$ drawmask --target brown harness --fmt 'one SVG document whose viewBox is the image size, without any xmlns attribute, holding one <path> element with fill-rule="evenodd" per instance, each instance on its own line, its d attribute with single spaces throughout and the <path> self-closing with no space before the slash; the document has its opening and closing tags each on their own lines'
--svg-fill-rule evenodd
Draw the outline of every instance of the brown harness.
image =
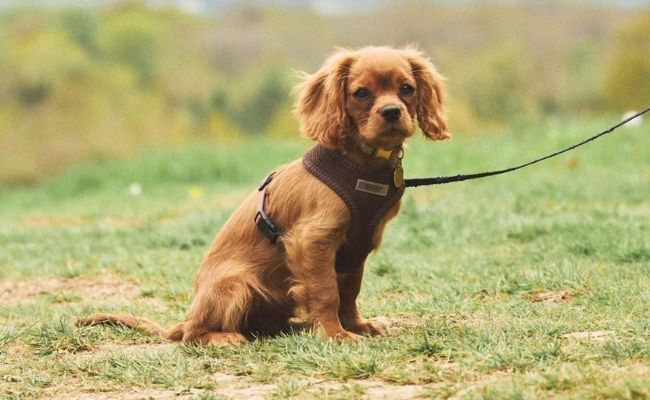
<svg viewBox="0 0 650 400">
<path fill-rule="evenodd" d="M 405 186 L 396 187 L 394 178 L 396 166 L 387 166 L 381 169 L 373 169 L 354 163 L 343 155 L 340 151 L 329 149 L 318 143 L 303 156 L 303 165 L 306 170 L 329 187 L 344 201 L 350 212 L 350 223 L 345 240 L 337 250 L 335 263 L 337 272 L 349 272 L 362 266 L 369 253 L 373 250 L 373 239 L 376 228 L 381 220 L 403 195 Z M 271 173 L 260 187 L 260 202 L 255 220 L 260 231 L 274 244 L 281 236 L 282 232 L 265 211 L 266 187 L 273 177 Z"/>
</svg>

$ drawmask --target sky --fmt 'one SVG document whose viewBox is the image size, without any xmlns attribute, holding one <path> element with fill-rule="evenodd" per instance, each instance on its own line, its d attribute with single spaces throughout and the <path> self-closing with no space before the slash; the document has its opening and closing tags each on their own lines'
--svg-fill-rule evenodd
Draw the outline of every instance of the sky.
<svg viewBox="0 0 650 400">
<path fill-rule="evenodd" d="M 377 6 L 384 6 L 392 4 L 403 3 L 403 0 L 316 0 L 145 0 L 145 2 L 156 5 L 174 6 L 191 13 L 217 13 L 238 6 L 246 5 L 272 7 L 310 7 L 322 13 L 342 13 L 352 11 L 360 11 Z M 0 0 L 0 6 L 8 7 L 13 6 L 31 6 L 57 8 L 55 7 L 78 6 L 92 7 L 108 5 L 122 0 Z M 650 0 L 564 0 L 563 2 L 570 4 L 601 4 L 626 8 L 645 7 L 650 6 Z M 492 0 L 496 3 L 534 3 L 539 4 L 540 0 Z M 442 0 L 434 3 L 466 3 L 479 2 L 478 0 Z M 414 0 L 415 3 L 428 3 L 433 1 Z"/>
</svg>

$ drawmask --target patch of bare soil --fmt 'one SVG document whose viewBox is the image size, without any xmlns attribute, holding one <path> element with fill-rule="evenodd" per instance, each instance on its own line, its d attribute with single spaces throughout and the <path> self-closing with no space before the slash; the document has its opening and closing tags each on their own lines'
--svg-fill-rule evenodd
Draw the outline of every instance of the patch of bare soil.
<svg viewBox="0 0 650 400">
<path fill-rule="evenodd" d="M 75 400 L 112 400 L 116 399 L 125 400 L 138 400 L 153 399 L 157 400 L 176 399 L 185 399 L 189 398 L 194 394 L 189 391 L 178 391 L 161 389 L 141 388 L 132 388 L 128 390 L 104 392 L 84 392 L 82 393 L 73 391 L 49 393 L 50 399 Z"/>
<path fill-rule="evenodd" d="M 132 388 L 120 391 L 102 392 L 86 392 L 68 391 L 64 393 L 58 391 L 49 393 L 51 399 L 86 400 L 102 400 L 115 399 L 128 400 L 153 399 L 158 400 L 195 398 L 202 393 L 208 393 L 233 399 L 260 400 L 271 399 L 278 388 L 278 384 L 268 384 L 252 383 L 241 377 L 215 373 L 214 377 L 217 388 L 212 390 L 192 389 L 177 390 L 169 389 L 152 389 Z M 382 400 L 407 400 L 417 398 L 425 388 L 425 385 L 408 385 L 400 386 L 387 384 L 381 381 L 362 381 L 332 382 L 310 382 L 305 387 L 306 391 L 311 392 L 320 390 L 324 392 L 338 390 L 347 387 L 356 386 L 363 390 L 363 399 Z"/>
<path fill-rule="evenodd" d="M 83 353 L 79 353 L 74 356 L 77 357 L 86 354 L 91 357 L 100 357 L 107 355 L 118 353 L 128 354 L 132 354 L 144 351 L 150 351 L 172 353 L 178 349 L 178 343 L 170 342 L 166 342 L 164 343 L 153 343 L 135 344 L 127 343 L 129 344 L 105 343 L 96 348 L 91 352 Z"/>
<path fill-rule="evenodd" d="M 154 299 L 141 299 L 141 290 L 136 284 L 114 274 L 106 274 L 95 277 L 87 277 L 65 278 L 58 277 L 24 280 L 10 280 L 0 281 L 0 303 L 7 304 L 18 304 L 38 300 L 50 295 L 54 300 L 59 299 L 63 302 L 69 303 L 82 301 L 87 302 L 116 303 L 138 299 L 142 301 L 153 301 L 156 307 L 164 307 L 163 303 Z"/>
<path fill-rule="evenodd" d="M 613 331 L 587 331 L 583 332 L 575 332 L 562 335 L 561 338 L 567 340 L 573 340 L 581 342 L 591 342 L 597 344 L 604 344 L 612 340 L 616 340 L 616 333 Z"/>
<path fill-rule="evenodd" d="M 389 317 L 382 317 L 372 318 L 383 322 L 386 326 L 390 335 L 398 335 L 403 332 L 412 329 L 414 329 L 426 326 L 430 322 L 431 318 L 428 316 L 393 316 Z"/>
<path fill-rule="evenodd" d="M 87 382 L 70 382 L 65 386 L 56 386 L 47 391 L 45 397 L 50 399 L 95 400 L 113 399 L 130 400 L 150 399 L 159 400 L 176 399 L 183 400 L 197 398 L 204 394 L 231 399 L 262 400 L 273 398 L 282 392 L 282 383 L 261 383 L 252 381 L 246 377 L 224 373 L 213 373 L 208 377 L 214 384 L 214 389 L 186 389 L 132 388 L 103 392 L 88 386 Z M 299 394 L 295 398 L 309 398 L 339 391 L 338 395 L 348 392 L 361 394 L 360 398 L 376 400 L 405 400 L 426 397 L 428 392 L 442 386 L 448 386 L 450 382 L 402 385 L 392 384 L 376 379 L 339 381 L 304 378 L 304 397 Z M 148 349 L 165 352 L 173 352 L 177 348 L 177 343 L 129 344 L 121 344 L 107 343 L 88 353 L 75 354 L 74 357 L 100 357 L 104 354 L 120 352 L 126 353 Z M 462 384 L 452 384 L 451 390 L 465 393 L 493 381 L 496 377 L 490 374 L 489 379 L 484 377 L 472 377 L 469 381 Z M 391 320 L 393 327 L 403 328 L 420 324 L 415 318 L 404 317 Z M 443 362 L 440 368 L 455 368 L 456 364 Z M 503 378 L 499 372 L 498 379 Z"/>
<path fill-rule="evenodd" d="M 356 383 L 364 389 L 365 393 L 365 398 L 369 399 L 404 400 L 417 398 L 418 396 L 423 390 L 426 387 L 422 385 L 404 385 L 400 386 L 394 385 L 389 385 L 381 381 L 357 381 Z"/>
<path fill-rule="evenodd" d="M 528 300 L 535 302 L 553 303 L 557 303 L 575 298 L 576 294 L 567 290 L 562 291 L 546 291 L 533 293 L 528 296 Z"/>
<path fill-rule="evenodd" d="M 498 371 L 491 374 L 480 375 L 464 383 L 464 388 L 458 391 L 448 399 L 454 400 L 469 397 L 470 392 L 478 392 L 483 388 L 500 380 L 507 379 L 512 379 L 512 373 L 507 371 Z"/>
</svg>

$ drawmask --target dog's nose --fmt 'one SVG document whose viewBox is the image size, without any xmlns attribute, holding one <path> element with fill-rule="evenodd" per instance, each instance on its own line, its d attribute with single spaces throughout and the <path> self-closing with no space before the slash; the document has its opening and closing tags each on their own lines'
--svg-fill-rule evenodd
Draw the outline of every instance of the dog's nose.
<svg viewBox="0 0 650 400">
<path fill-rule="evenodd" d="M 388 122 L 395 122 L 399 120 L 401 115 L 401 111 L 399 107 L 394 105 L 388 105 L 390 106 L 386 106 L 380 110 L 380 113 L 384 120 Z"/>
</svg>

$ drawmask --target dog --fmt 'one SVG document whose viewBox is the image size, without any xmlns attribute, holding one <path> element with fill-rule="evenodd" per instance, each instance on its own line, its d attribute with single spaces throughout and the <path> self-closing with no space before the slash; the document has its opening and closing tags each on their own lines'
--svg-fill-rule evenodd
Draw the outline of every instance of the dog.
<svg viewBox="0 0 650 400">
<path fill-rule="evenodd" d="M 385 224 L 398 213 L 404 186 L 401 163 L 404 143 L 419 127 L 426 138 L 437 141 L 449 138 L 444 107 L 445 94 L 444 79 L 421 51 L 413 46 L 401 48 L 373 47 L 336 50 L 314 74 L 305 74 L 295 89 L 297 96 L 295 111 L 302 135 L 317 142 L 303 158 L 280 167 L 236 209 L 211 244 L 196 275 L 194 297 L 185 320 L 166 330 L 148 319 L 127 315 L 98 313 L 74 320 L 77 325 L 119 324 L 144 330 L 171 341 L 218 346 L 243 343 L 257 336 L 282 332 L 296 325 L 304 326 L 321 336 L 338 341 L 356 340 L 368 335 L 384 335 L 387 326 L 378 319 L 364 319 L 355 304 L 361 287 L 366 257 L 380 246 Z"/>
</svg>

